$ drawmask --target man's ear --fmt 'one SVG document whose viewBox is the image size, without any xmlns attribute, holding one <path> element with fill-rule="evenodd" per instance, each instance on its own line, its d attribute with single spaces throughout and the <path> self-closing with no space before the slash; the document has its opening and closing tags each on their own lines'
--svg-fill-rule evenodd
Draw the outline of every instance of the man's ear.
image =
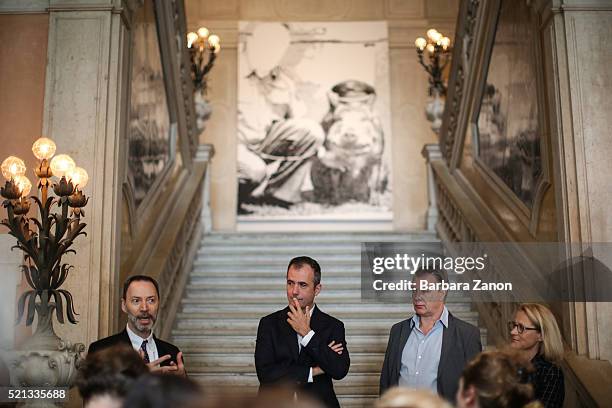
<svg viewBox="0 0 612 408">
<path fill-rule="evenodd" d="M 316 297 L 320 292 L 322 287 L 320 283 L 315 286 L 315 291 L 314 293 Z"/>
<path fill-rule="evenodd" d="M 126 302 L 125 299 L 122 298 L 121 301 L 121 308 L 124 313 L 128 313 L 126 306 Z"/>
</svg>

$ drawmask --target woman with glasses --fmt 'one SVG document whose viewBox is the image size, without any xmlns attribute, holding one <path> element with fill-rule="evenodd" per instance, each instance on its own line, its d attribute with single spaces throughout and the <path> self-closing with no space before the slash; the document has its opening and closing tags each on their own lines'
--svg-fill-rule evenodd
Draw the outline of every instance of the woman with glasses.
<svg viewBox="0 0 612 408">
<path fill-rule="evenodd" d="M 564 398 L 564 380 L 563 373 L 559 365 L 563 356 L 563 345 L 560 331 L 555 318 L 551 311 L 543 305 L 531 303 L 520 304 L 514 316 L 514 320 L 507 323 L 511 338 L 511 347 L 519 352 L 522 358 L 532 363 L 534 370 L 528 377 L 528 381 L 533 385 L 535 398 L 541 402 L 546 408 L 557 407 L 562 407 Z"/>
</svg>

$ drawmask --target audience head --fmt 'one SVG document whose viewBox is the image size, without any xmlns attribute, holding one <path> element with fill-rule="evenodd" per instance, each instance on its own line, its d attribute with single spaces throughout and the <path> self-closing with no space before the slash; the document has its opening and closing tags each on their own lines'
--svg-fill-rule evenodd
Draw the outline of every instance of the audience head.
<svg viewBox="0 0 612 408">
<path fill-rule="evenodd" d="M 128 326 L 134 333 L 146 339 L 151 333 L 153 327 L 156 322 L 160 299 L 159 294 L 159 286 L 156 280 L 148 276 L 142 275 L 135 275 L 128 278 L 124 283 L 123 290 L 121 308 L 127 314 L 128 320 Z"/>
<path fill-rule="evenodd" d="M 514 316 L 514 320 L 508 323 L 511 337 L 511 347 L 524 352 L 532 352 L 534 356 L 539 354 L 549 361 L 555 363 L 559 363 L 563 356 L 563 346 L 561 334 L 555 318 L 551 311 L 547 307 L 540 304 L 532 303 L 525 303 L 520 304 Z"/>
<path fill-rule="evenodd" d="M 399 387 L 393 387 L 386 391 L 375 404 L 375 408 L 453 408 L 450 404 L 439 396 L 428 390 L 421 390 Z"/>
<path fill-rule="evenodd" d="M 202 393 L 198 384 L 186 377 L 171 375 L 147 374 L 138 379 L 132 386 L 124 401 L 124 408 L 171 408 L 180 407 L 182 408 L 199 407 L 202 400 Z"/>
<path fill-rule="evenodd" d="M 83 399 L 85 408 L 111 408 L 120 407 L 124 398 L 137 378 L 149 372 L 141 357 L 129 346 L 120 345 L 89 354 L 80 366 L 76 381 L 76 385 Z"/>
<path fill-rule="evenodd" d="M 324 408 L 321 404 L 305 396 L 301 396 L 297 401 L 295 398 L 295 389 L 284 386 L 277 386 L 269 387 L 269 386 L 261 389 L 257 395 L 241 393 L 232 391 L 231 393 L 220 393 L 208 396 L 205 401 L 199 408 L 267 408 L 271 407 L 278 408 Z"/>
<path fill-rule="evenodd" d="M 429 285 L 443 282 L 448 282 L 448 275 L 444 269 L 420 269 L 415 272 L 414 280 L 416 287 L 412 294 L 412 302 L 416 314 L 423 317 L 429 317 L 438 315 L 443 310 L 447 291 L 439 290 L 421 289 L 421 285 Z"/>
<path fill-rule="evenodd" d="M 292 259 L 289 264 L 287 270 L 287 298 L 289 303 L 293 305 L 294 299 L 297 299 L 301 308 L 312 307 L 315 297 L 320 293 L 321 287 L 321 268 L 317 261 L 307 256 L 300 256 Z"/>
<path fill-rule="evenodd" d="M 533 399 L 533 390 L 531 385 L 524 382 L 526 376 L 527 368 L 519 357 L 514 353 L 503 351 L 487 351 L 479 354 L 467 365 L 463 372 L 456 397 L 458 408 L 499 408 L 538 407 L 537 403 L 530 403 Z"/>
</svg>

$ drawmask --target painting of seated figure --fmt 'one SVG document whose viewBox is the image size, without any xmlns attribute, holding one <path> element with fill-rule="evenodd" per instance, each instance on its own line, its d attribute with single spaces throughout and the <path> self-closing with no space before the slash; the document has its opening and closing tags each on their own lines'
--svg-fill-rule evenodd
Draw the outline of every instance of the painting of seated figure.
<svg viewBox="0 0 612 408">
<path fill-rule="evenodd" d="M 390 141 L 391 136 L 388 40 L 388 30 L 385 22 L 289 22 L 283 23 L 239 22 L 238 134 L 237 152 L 238 170 L 238 215 L 247 218 L 304 218 L 324 216 L 361 219 L 369 214 L 391 214 Z"/>
</svg>

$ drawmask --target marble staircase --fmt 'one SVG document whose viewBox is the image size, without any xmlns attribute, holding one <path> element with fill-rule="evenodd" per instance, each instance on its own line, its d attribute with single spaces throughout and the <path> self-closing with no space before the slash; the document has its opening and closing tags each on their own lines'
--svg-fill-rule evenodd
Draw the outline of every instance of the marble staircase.
<svg viewBox="0 0 612 408">
<path fill-rule="evenodd" d="M 190 377 L 199 381 L 209 390 L 238 389 L 255 392 L 258 386 L 253 357 L 258 319 L 286 306 L 285 275 L 287 263 L 293 256 L 308 255 L 318 260 L 322 268 L 322 292 L 317 298 L 317 305 L 326 312 L 342 320 L 346 327 L 348 347 L 351 354 L 351 368 L 346 378 L 334 384 L 342 407 L 370 407 L 377 396 L 379 376 L 390 327 L 410 314 L 412 310 L 410 304 L 386 304 L 360 301 L 360 242 L 407 241 L 436 242 L 436 236 L 426 232 L 413 233 L 215 233 L 204 236 L 193 270 L 187 284 L 172 333 L 172 341 L 184 352 Z M 451 295 L 448 300 L 449 310 L 457 316 L 474 324 L 478 324 L 478 316 L 466 299 Z"/>
</svg>

